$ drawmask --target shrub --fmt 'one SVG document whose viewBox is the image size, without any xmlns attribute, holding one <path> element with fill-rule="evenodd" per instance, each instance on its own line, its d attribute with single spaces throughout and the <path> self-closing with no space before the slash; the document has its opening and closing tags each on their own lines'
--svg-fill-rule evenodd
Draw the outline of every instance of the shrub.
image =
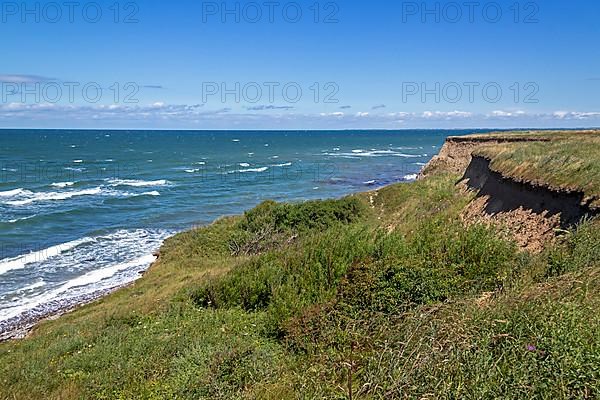
<svg viewBox="0 0 600 400">
<path fill-rule="evenodd" d="M 229 245 L 233 255 L 247 254 L 257 254 L 276 247 L 283 243 L 292 241 L 299 235 L 315 230 L 322 231 L 339 224 L 347 224 L 358 221 L 365 213 L 365 208 L 358 198 L 348 197 L 338 200 L 312 201 L 295 204 L 282 204 L 271 201 L 267 201 L 245 213 L 243 219 L 239 222 L 237 231 L 230 240 Z"/>
</svg>

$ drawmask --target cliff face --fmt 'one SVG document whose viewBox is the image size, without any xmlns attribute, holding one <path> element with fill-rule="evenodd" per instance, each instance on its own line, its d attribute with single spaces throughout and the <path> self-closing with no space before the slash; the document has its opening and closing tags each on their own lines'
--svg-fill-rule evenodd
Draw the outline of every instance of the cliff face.
<svg viewBox="0 0 600 400">
<path fill-rule="evenodd" d="M 509 142 L 518 142 L 547 141 L 547 139 L 539 138 L 516 137 L 512 138 L 505 138 L 481 135 L 479 136 L 448 137 L 439 154 L 433 157 L 431 161 L 426 165 L 420 173 L 418 179 L 422 179 L 434 174 L 441 172 L 445 172 L 462 175 L 465 172 L 471 161 L 471 154 L 478 146 L 498 144 Z"/>
<path fill-rule="evenodd" d="M 466 224 L 479 223 L 493 224 L 502 228 L 515 239 L 520 247 L 533 251 L 539 251 L 555 239 L 557 231 L 572 227 L 585 217 L 592 217 L 600 214 L 600 210 L 591 206 L 584 193 L 558 189 L 536 183 L 517 181 L 490 168 L 490 160 L 480 156 L 472 156 L 472 152 L 480 146 L 512 141 L 539 141 L 545 139 L 533 139 L 521 138 L 507 139 L 471 137 L 454 138 L 450 137 L 439 154 L 421 172 L 420 179 L 439 172 L 447 172 L 463 176 L 459 183 L 475 193 L 475 197 L 463 211 L 462 216 Z"/>
</svg>

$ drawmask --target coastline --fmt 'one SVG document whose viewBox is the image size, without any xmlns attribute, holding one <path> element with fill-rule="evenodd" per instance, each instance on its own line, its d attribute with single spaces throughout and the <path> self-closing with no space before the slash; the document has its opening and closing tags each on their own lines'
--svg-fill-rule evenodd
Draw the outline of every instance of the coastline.
<svg viewBox="0 0 600 400">
<path fill-rule="evenodd" d="M 50 310 L 43 306 L 37 307 L 5 321 L 0 321 L 0 343 L 15 340 L 19 340 L 27 338 L 36 328 L 40 323 L 57 319 L 64 315 L 75 311 L 82 307 L 93 303 L 111 295 L 123 289 L 130 287 L 143 278 L 144 274 L 157 262 L 160 254 L 160 250 L 164 244 L 164 239 L 157 251 L 152 255 L 157 258 L 143 270 L 139 272 L 139 278 L 110 288 L 104 289 L 88 294 L 54 302 L 55 307 Z M 386 187 L 400 183 L 410 183 L 415 180 L 408 180 L 404 176 L 402 180 L 387 183 L 366 191 L 355 191 L 346 195 L 354 195 L 362 193 L 368 193 L 380 190 Z M 175 233 L 174 235 L 187 232 L 189 228 L 180 232 Z M 222 216 L 215 219 L 212 223 L 222 218 Z M 422 172 L 426 167 L 426 165 L 421 168 Z M 418 174 L 413 176 L 417 178 Z"/>
<path fill-rule="evenodd" d="M 537 203 L 548 205 L 547 196 L 520 190 L 518 195 L 490 189 L 508 185 L 518 177 L 513 168 L 525 159 L 540 162 L 566 148 L 589 169 L 568 175 L 574 186 L 598 170 L 597 157 L 587 157 L 581 148 L 595 149 L 600 137 L 574 137 L 543 144 L 493 144 L 470 152 L 468 172 L 452 173 L 462 149 L 445 146 L 447 158 L 432 175 L 408 185 L 394 184 L 333 200 L 292 203 L 265 201 L 243 214 L 221 219 L 199 229 L 186 229 L 163 243 L 155 264 L 134 284 L 80 309 L 79 304 L 30 330 L 19 333 L 27 339 L 6 341 L 0 347 L 5 397 L 32 398 L 206 398 L 295 398 L 299 392 L 320 399 L 341 394 L 338 382 L 346 382 L 351 372 L 353 388 L 365 387 L 364 397 L 407 392 L 397 385 L 398 376 L 404 377 L 417 397 L 430 393 L 431 385 L 442 388 L 442 396 L 488 397 L 509 387 L 524 395 L 556 392 L 556 397 L 584 397 L 594 389 L 600 320 L 595 311 L 600 303 L 599 220 L 587 219 L 573 228 L 549 230 L 557 240 L 540 242 L 543 252 L 521 248 L 512 235 L 535 232 L 523 221 L 523 209 L 551 224 L 552 209 L 537 210 Z M 563 169 L 537 170 L 533 165 L 526 175 L 559 185 Z M 576 373 L 582 386 L 567 388 L 546 379 L 566 371 Z M 489 376 L 490 362 L 498 362 L 510 376 Z M 481 153 L 498 162 L 493 167 L 503 178 L 495 179 L 491 166 L 478 163 Z M 520 379 L 541 383 L 525 388 L 514 384 L 512 370 Z M 352 373 L 352 363 L 364 367 L 365 373 Z M 583 191 L 587 196 L 598 193 L 594 186 Z M 558 364 L 567 347 L 567 364 Z M 348 368 L 338 368 L 347 359 Z"/>
<path fill-rule="evenodd" d="M 93 293 L 55 302 L 56 307 L 51 310 L 44 311 L 42 306 L 25 312 L 18 316 L 9 319 L 5 321 L 0 322 L 0 343 L 27 338 L 38 325 L 43 322 L 57 319 L 82 307 L 93 303 L 106 297 L 122 289 L 133 286 L 139 278 L 130 282 L 115 286 L 111 288 L 99 290 Z M 154 263 L 148 266 L 149 269 Z M 144 275 L 141 272 L 140 277 Z"/>
</svg>

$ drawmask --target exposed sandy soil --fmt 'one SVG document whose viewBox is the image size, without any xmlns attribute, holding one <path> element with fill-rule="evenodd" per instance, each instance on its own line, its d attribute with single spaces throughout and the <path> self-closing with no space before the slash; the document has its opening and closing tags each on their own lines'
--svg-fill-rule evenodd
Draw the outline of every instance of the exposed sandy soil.
<svg viewBox="0 0 600 400">
<path fill-rule="evenodd" d="M 464 209 L 462 216 L 466 224 L 481 223 L 493 225 L 500 228 L 507 236 L 512 237 L 521 248 L 534 252 L 539 252 L 556 238 L 557 234 L 574 225 L 583 217 L 598 215 L 599 210 L 590 209 L 586 204 L 583 193 L 563 191 L 541 185 L 524 182 L 517 182 L 491 170 L 488 161 L 480 157 L 472 158 L 472 151 L 482 145 L 511 141 L 546 140 L 518 138 L 510 139 L 479 136 L 477 137 L 450 137 L 437 156 L 433 158 L 420 174 L 419 179 L 441 172 L 448 172 L 464 176 L 459 184 L 463 190 L 471 190 L 477 193 L 473 201 Z"/>
<path fill-rule="evenodd" d="M 434 156 L 430 162 L 423 168 L 417 179 L 422 179 L 439 172 L 448 172 L 461 175 L 465 172 L 471 161 L 471 155 L 474 149 L 481 146 L 512 142 L 548 141 L 544 138 L 510 137 L 489 136 L 481 135 L 472 135 L 474 136 L 452 137 L 448 137 L 444 145 L 438 155 Z"/>
<path fill-rule="evenodd" d="M 557 215 L 549 216 L 547 212 L 538 214 L 529 209 L 522 207 L 514 210 L 490 214 L 486 212 L 486 208 L 490 201 L 490 196 L 485 195 L 474 199 L 464 210 L 461 216 L 467 225 L 477 223 L 482 223 L 495 226 L 503 230 L 506 236 L 514 239 L 520 248 L 536 253 L 542 251 L 548 244 L 553 242 L 560 227 L 560 217 Z"/>
</svg>

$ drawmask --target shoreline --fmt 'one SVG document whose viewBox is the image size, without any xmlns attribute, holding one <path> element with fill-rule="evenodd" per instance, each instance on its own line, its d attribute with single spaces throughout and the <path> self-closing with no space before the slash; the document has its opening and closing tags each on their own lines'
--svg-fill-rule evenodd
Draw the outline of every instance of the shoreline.
<svg viewBox="0 0 600 400">
<path fill-rule="evenodd" d="M 139 277 L 133 281 L 91 293 L 63 300 L 58 300 L 51 303 L 58 305 L 50 311 L 47 306 L 40 306 L 4 321 L 0 321 L 0 343 L 16 340 L 21 340 L 27 338 L 35 329 L 39 324 L 45 321 L 55 320 L 84 306 L 91 304 L 108 296 L 118 291 L 131 286 L 137 282 L 159 259 L 160 249 L 164 245 L 164 240 L 154 254 L 156 258 L 146 269 L 139 271 Z M 397 181 L 375 186 L 371 189 L 366 191 L 355 191 L 347 194 L 344 196 L 373 192 L 398 183 L 411 183 L 417 179 L 408 180 L 404 176 L 401 180 Z M 180 231 L 173 235 L 176 235 L 198 227 L 197 226 Z M 219 216 L 215 221 L 223 218 Z M 421 171 L 426 167 L 422 166 Z M 415 179 L 419 174 L 415 174 Z"/>
<path fill-rule="evenodd" d="M 103 289 L 93 293 L 61 301 L 54 301 L 60 305 L 51 311 L 38 310 L 40 307 L 35 308 L 27 311 L 18 316 L 13 317 L 5 321 L 0 321 L 0 343 L 27 338 L 36 327 L 42 322 L 59 318 L 63 315 L 76 311 L 79 308 L 91 304 L 120 290 L 128 287 L 132 285 L 144 275 L 156 262 L 160 253 L 160 249 L 164 243 L 164 239 L 159 248 L 153 255 L 157 257 L 146 269 L 139 271 L 140 277 L 130 282 L 107 289 Z M 379 190 L 391 185 L 402 183 L 409 183 L 414 182 L 420 173 L 414 175 L 415 179 L 407 179 L 406 175 L 401 180 L 380 185 L 375 185 L 372 189 L 365 191 L 356 191 L 346 194 L 345 196 L 371 192 Z M 186 231 L 195 228 L 191 228 L 175 233 L 175 235 Z M 422 172 L 427 165 L 420 167 Z"/>
<path fill-rule="evenodd" d="M 19 340 L 27 338 L 35 329 L 39 324 L 45 321 L 55 320 L 84 306 L 91 304 L 108 296 L 122 289 L 132 286 L 138 279 L 121 285 L 115 286 L 111 288 L 99 290 L 92 293 L 68 299 L 51 302 L 58 305 L 55 309 L 43 311 L 43 307 L 38 307 L 11 318 L 5 321 L 0 321 L 0 343 L 15 340 Z M 153 265 L 151 264 L 148 269 Z"/>
<path fill-rule="evenodd" d="M 148 267 L 143 270 L 139 271 L 140 276 L 129 282 L 106 289 L 102 289 L 88 294 L 73 297 L 68 299 L 56 300 L 46 304 L 39 305 L 16 316 L 0 322 L 0 343 L 26 338 L 42 322 L 59 318 L 63 315 L 73 312 L 79 308 L 97 301 L 133 284 L 141 278 L 154 264 L 158 260 L 158 256 Z M 419 171 L 413 174 L 405 174 L 401 177 L 398 177 L 380 182 L 374 181 L 364 182 L 368 186 L 365 188 L 358 188 L 343 195 L 346 196 L 377 191 L 389 186 L 401 183 L 407 183 L 414 182 L 421 174 L 436 155 L 434 153 L 431 159 L 425 165 L 421 165 Z M 174 235 L 182 233 L 194 228 L 198 226 L 192 226 L 174 234 Z M 163 239 L 155 254 L 159 254 L 160 250 L 164 243 Z M 213 222 L 223 217 L 219 217 L 212 221 Z M 326 197 L 322 199 L 330 199 L 330 197 Z M 438 154 L 442 147 L 438 149 Z"/>
</svg>

